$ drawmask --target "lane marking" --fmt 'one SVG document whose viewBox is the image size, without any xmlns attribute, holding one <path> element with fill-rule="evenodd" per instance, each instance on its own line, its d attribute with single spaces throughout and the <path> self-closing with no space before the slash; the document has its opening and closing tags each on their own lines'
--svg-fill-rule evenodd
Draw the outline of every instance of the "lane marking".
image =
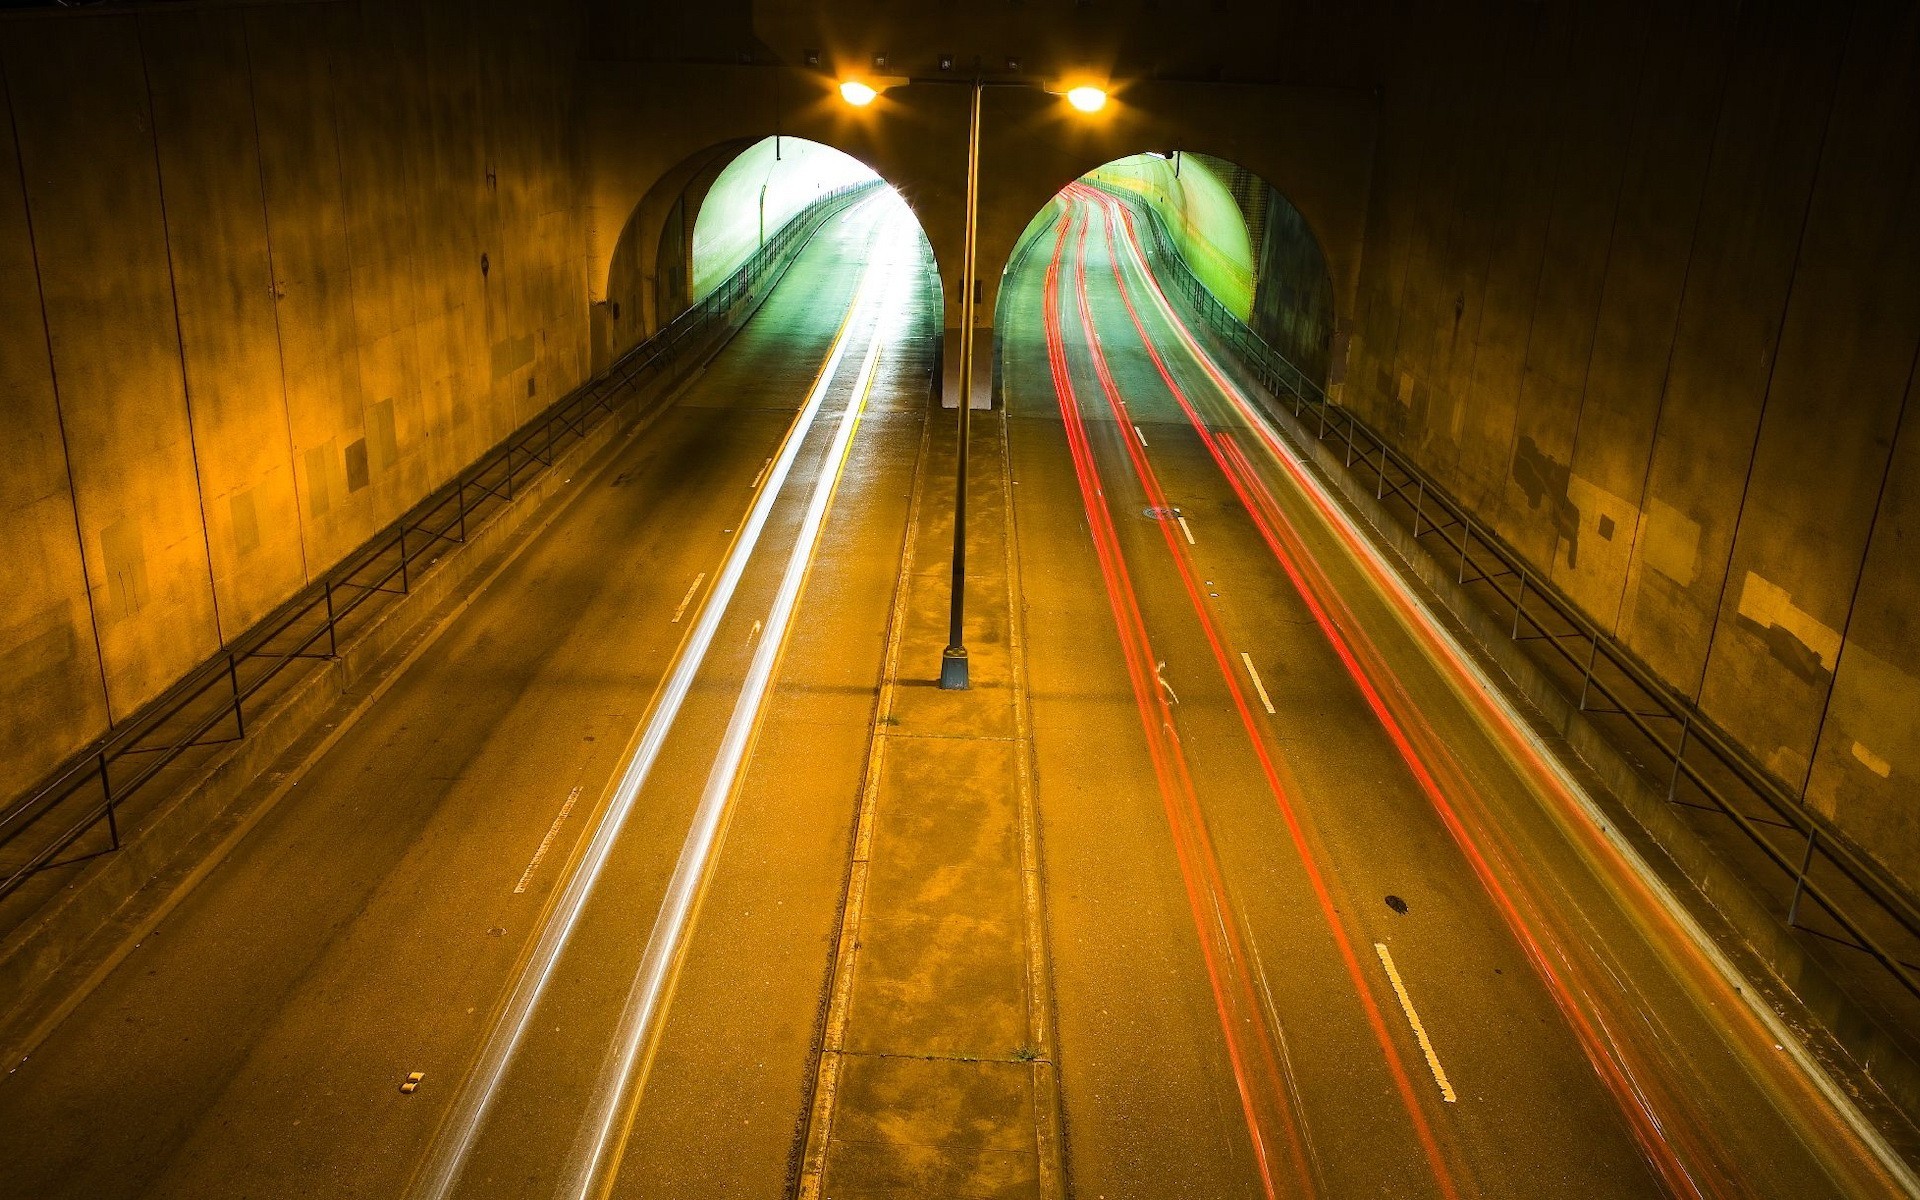
<svg viewBox="0 0 1920 1200">
<path fill-rule="evenodd" d="M 1440 1062 L 1386 945 L 1381 943 L 1375 943 L 1376 950 L 1434 1077 L 1444 1102 L 1456 1103 L 1456 1095 Z"/>
<path fill-rule="evenodd" d="M 557 815 L 539 844 L 534 855 L 513 890 L 514 894 L 523 894 L 527 889 L 531 880 L 547 853 L 562 824 L 569 814 L 581 791 L 581 785 L 576 785 L 571 789 Z"/>
<path fill-rule="evenodd" d="M 1258 672 L 1249 653 L 1242 652 L 1241 657 L 1251 680 L 1266 712 L 1270 715 L 1276 715 L 1276 710 L 1271 701 Z"/>
<path fill-rule="evenodd" d="M 1307 829 L 1272 761 L 1207 607 L 1201 599 L 1188 553 L 1164 526 L 1167 547 L 1211 648 L 1217 668 L 1228 689 L 1297 852 L 1323 916 L 1415 1132 L 1428 1159 L 1438 1190 L 1450 1200 L 1457 1200 L 1458 1191 L 1448 1159 L 1435 1136 L 1374 993 L 1376 987 L 1363 970 L 1306 834 Z M 1116 418 L 1128 421 L 1125 399 L 1111 375 L 1098 339 L 1090 339 L 1093 366 Z M 1166 371 L 1158 353 L 1138 323 L 1115 256 L 1113 260 L 1114 277 L 1147 351 L 1183 409 L 1190 408 L 1184 394 Z M 1150 501 L 1165 506 L 1164 492 L 1147 457 L 1129 447 L 1133 468 Z M 1082 323 L 1090 329 L 1093 324 L 1082 265 L 1079 286 Z M 1112 246 L 1113 228 L 1110 212 L 1106 227 L 1108 242 Z"/>
<path fill-rule="evenodd" d="M 758 489 L 769 468 L 770 468 L 773 460 L 770 458 L 764 462 L 762 467 L 750 485 L 750 490 Z"/>
<path fill-rule="evenodd" d="M 1269 1030 L 1259 1015 L 1259 1000 L 1243 968 L 1246 952 L 1225 913 L 1229 903 L 1210 837 L 1200 812 L 1190 769 L 1173 721 L 1171 688 L 1156 657 L 1112 517 L 1068 365 L 1063 328 L 1060 277 L 1068 235 L 1077 222 L 1071 210 L 1062 218 L 1043 286 L 1045 331 L 1050 369 L 1083 506 L 1142 725 L 1174 847 L 1259 1174 L 1263 1195 L 1272 1200 L 1282 1191 L 1275 1175 L 1277 1149 L 1300 1185 L 1287 1191 L 1311 1197 L 1319 1192 L 1303 1141 L 1300 1117 L 1289 1104 Z M 1281 1146 L 1269 1146 L 1270 1124 L 1285 1138 Z M 1080 261 L 1084 261 L 1086 225 L 1079 222 Z M 1083 312 L 1082 330 L 1092 325 Z"/>
<path fill-rule="evenodd" d="M 743 766 L 752 746 L 790 625 L 824 535 L 824 522 L 843 474 L 886 339 L 882 316 L 891 309 L 898 282 L 887 270 L 898 262 L 890 256 L 881 263 L 889 283 L 870 307 L 877 313 L 864 356 L 822 463 L 765 624 L 669 883 L 569 1158 L 564 1184 L 557 1194 L 582 1200 L 611 1193 L 650 1068 L 661 1021 L 669 1000 L 686 932 L 695 919 L 709 873 L 708 864 L 723 838 Z M 754 622 L 754 634 L 762 632 L 762 622 Z"/>
<path fill-rule="evenodd" d="M 709 650 L 792 465 L 821 408 L 848 349 L 850 331 L 871 304 L 871 270 L 865 274 L 806 401 L 790 424 L 766 487 L 758 496 L 652 707 L 600 821 L 559 897 L 455 1100 L 448 1111 L 408 1192 L 419 1200 L 444 1200 L 453 1193 L 509 1067 L 528 1031 L 534 1011 L 573 932 Z"/>
<path fill-rule="evenodd" d="M 698 574 L 675 611 L 670 623 L 678 623 L 706 576 L 704 571 Z"/>
<path fill-rule="evenodd" d="M 1142 447 L 1147 447 L 1148 442 L 1140 428 L 1136 423 L 1131 425 Z"/>
<path fill-rule="evenodd" d="M 1176 519 L 1189 545 L 1195 545 L 1196 543 L 1193 535 L 1185 517 L 1179 514 Z"/>
</svg>

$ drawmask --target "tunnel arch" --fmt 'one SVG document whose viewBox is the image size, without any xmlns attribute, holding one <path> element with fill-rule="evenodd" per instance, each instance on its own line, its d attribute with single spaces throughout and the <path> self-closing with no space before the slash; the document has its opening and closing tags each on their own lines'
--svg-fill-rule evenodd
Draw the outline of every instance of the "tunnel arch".
<svg viewBox="0 0 1920 1200">
<path fill-rule="evenodd" d="M 956 375 L 967 146 L 967 88 L 915 84 L 890 90 L 865 109 L 849 109 L 828 72 L 800 66 L 658 63 L 641 72 L 611 67 L 589 78 L 582 149 L 590 196 L 584 262 L 591 304 L 593 369 L 605 369 L 612 351 L 610 308 L 619 299 L 621 341 L 630 346 L 646 325 L 631 318 L 632 299 L 609 296 L 605 286 L 618 241 L 633 245 L 629 219 L 657 187 L 670 202 L 675 190 L 658 186 L 690 158 L 721 144 L 744 145 L 776 131 L 833 146 L 874 167 L 911 205 L 938 261 L 947 327 L 946 382 Z M 1134 79 L 1117 88 L 1098 119 L 1085 120 L 1066 111 L 1063 101 L 1036 88 L 993 88 L 983 98 L 976 320 L 985 332 L 995 312 L 1001 273 L 1027 220 L 1063 186 L 1093 167 L 1143 149 L 1177 146 L 1239 162 L 1276 186 L 1309 222 L 1327 261 L 1342 332 L 1335 352 L 1334 379 L 1350 313 L 1358 311 L 1359 266 L 1373 181 L 1373 149 L 1379 123 L 1377 99 L 1371 93 L 1262 83 L 1224 85 L 1165 79 Z M 989 377 L 991 338 L 979 338 L 975 379 Z M 640 232 L 642 242 L 659 236 L 658 197 Z"/>
<path fill-rule="evenodd" d="M 1158 213 L 1194 274 L 1228 310 L 1315 380 L 1326 383 L 1333 369 L 1337 319 L 1334 279 L 1319 236 L 1300 209 L 1261 175 L 1221 156 L 1183 149 L 1166 152 L 1145 151 L 1092 165 L 1044 199 L 1015 240 L 1000 275 L 1033 268 L 1027 260 L 1058 215 L 1066 187 L 1075 182 L 1088 183 L 1127 195 Z M 996 299 L 995 330 L 1004 318 L 997 300 L 1009 292 L 1001 286 Z"/>
<path fill-rule="evenodd" d="M 902 192 L 866 161 L 826 142 L 787 135 L 727 139 L 694 151 L 661 175 L 629 212 L 613 250 L 596 314 L 605 327 L 601 344 L 609 361 L 646 339 L 740 266 L 760 243 L 820 195 L 836 187 L 871 180 Z M 916 211 L 921 242 L 934 269 L 934 288 L 939 292 L 937 263 L 927 231 Z"/>
</svg>

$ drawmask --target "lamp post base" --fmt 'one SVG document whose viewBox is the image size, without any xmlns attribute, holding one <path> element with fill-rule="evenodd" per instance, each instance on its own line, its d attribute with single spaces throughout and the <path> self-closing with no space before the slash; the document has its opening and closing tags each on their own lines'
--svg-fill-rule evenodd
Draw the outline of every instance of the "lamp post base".
<svg viewBox="0 0 1920 1200">
<path fill-rule="evenodd" d="M 938 687 L 943 690 L 967 690 L 969 686 L 969 666 L 967 652 L 963 646 L 948 646 L 943 652 L 940 676 Z"/>
</svg>

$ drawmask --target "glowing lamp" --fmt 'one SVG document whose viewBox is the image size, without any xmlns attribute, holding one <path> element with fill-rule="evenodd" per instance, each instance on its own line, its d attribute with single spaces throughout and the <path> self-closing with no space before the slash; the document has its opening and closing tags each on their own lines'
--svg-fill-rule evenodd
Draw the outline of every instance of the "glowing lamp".
<svg viewBox="0 0 1920 1200">
<path fill-rule="evenodd" d="M 841 96 L 848 104 L 858 107 L 868 106 L 879 94 L 875 88 L 864 82 L 857 80 L 848 80 L 841 83 L 839 88 Z"/>
<path fill-rule="evenodd" d="M 1103 89 L 1089 85 L 1075 86 L 1066 92 L 1066 98 L 1073 107 L 1082 112 L 1093 113 L 1103 108 L 1108 98 L 1107 94 Z"/>
</svg>

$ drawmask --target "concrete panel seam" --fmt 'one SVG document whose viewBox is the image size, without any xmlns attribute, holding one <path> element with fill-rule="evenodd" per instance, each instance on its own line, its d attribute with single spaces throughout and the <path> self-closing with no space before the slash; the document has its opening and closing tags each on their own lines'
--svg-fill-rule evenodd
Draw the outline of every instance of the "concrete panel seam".
<svg viewBox="0 0 1920 1200">
<path fill-rule="evenodd" d="M 46 306 L 44 277 L 33 222 L 32 208 L 27 198 L 28 185 L 20 143 L 17 113 L 4 63 L 0 60 L 0 96 L 5 99 L 15 153 L 15 165 L 21 194 L 22 212 L 34 265 L 36 294 L 40 311 L 49 379 L 61 441 L 63 466 L 66 472 L 68 496 L 74 519 L 74 532 L 81 564 L 83 581 L 90 579 L 86 542 L 78 506 L 78 492 L 73 476 L 71 447 L 61 404 L 58 371 L 53 352 L 51 326 Z M 115 720 L 112 694 L 107 682 L 105 653 L 100 634 L 100 621 L 91 586 L 85 588 L 104 710 L 109 729 Z"/>
<path fill-rule="evenodd" d="M 251 46 L 251 27 L 244 19 L 238 22 L 247 82 L 249 117 L 254 139 L 253 149 L 261 199 L 261 215 L 274 322 L 276 360 L 281 383 L 280 402 L 286 439 L 286 458 L 290 479 L 294 481 L 295 491 L 292 513 L 295 524 L 295 539 L 301 558 L 301 579 L 303 584 L 311 584 L 313 576 L 307 553 L 307 530 L 297 491 L 297 476 L 292 418 L 287 394 L 285 349 L 280 308 L 281 292 L 275 260 L 271 214 L 260 133 L 257 94 Z"/>
<path fill-rule="evenodd" d="M 229 640 L 220 618 L 220 600 L 210 536 L 205 483 L 200 462 L 199 439 L 193 416 L 192 387 L 187 371 L 185 337 L 181 322 L 177 270 L 172 243 L 172 231 L 167 209 L 165 175 L 158 145 L 159 134 L 154 110 L 150 74 L 142 31 L 144 23 L 136 19 L 133 23 L 135 46 L 141 68 L 143 93 L 146 100 L 146 133 L 152 156 L 162 235 L 162 244 L 167 262 L 170 310 L 172 315 L 182 398 L 185 409 L 189 455 L 193 469 L 208 587 L 217 646 L 224 647 Z"/>
</svg>

